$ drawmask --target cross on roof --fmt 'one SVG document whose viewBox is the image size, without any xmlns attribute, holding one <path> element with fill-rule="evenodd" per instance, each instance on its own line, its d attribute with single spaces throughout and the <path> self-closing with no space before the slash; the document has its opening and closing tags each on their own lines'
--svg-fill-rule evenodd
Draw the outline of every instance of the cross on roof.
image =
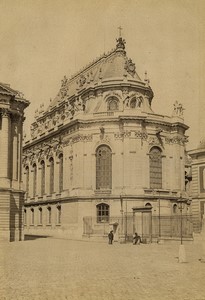
<svg viewBox="0 0 205 300">
<path fill-rule="evenodd" d="M 121 37 L 121 32 L 123 28 L 120 26 L 118 27 L 119 31 L 119 37 Z"/>
</svg>

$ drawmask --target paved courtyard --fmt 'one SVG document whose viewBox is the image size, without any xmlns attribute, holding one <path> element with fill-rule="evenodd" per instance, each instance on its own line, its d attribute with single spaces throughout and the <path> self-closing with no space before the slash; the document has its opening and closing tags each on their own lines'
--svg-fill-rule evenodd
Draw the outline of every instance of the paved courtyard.
<svg viewBox="0 0 205 300">
<path fill-rule="evenodd" d="M 143 244 L 134 246 L 131 244 L 119 244 L 109 245 L 104 242 L 91 242 L 46 238 L 32 240 L 1 245 L 0 260 L 0 300 L 14 299 L 45 300 L 61 299 L 76 300 L 80 299 L 91 300 L 108 300 L 163 299 L 205 300 L 205 265 L 199 261 L 201 249 L 200 244 L 189 243 L 185 245 L 187 259 L 187 263 L 179 264 L 177 259 L 179 246 L 179 243 L 151 244 Z"/>
</svg>

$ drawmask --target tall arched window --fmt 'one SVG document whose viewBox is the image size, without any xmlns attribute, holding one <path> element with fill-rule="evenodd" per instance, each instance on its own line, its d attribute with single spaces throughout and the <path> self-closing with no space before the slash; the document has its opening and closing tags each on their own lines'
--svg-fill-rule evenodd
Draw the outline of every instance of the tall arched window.
<svg viewBox="0 0 205 300">
<path fill-rule="evenodd" d="M 35 209 L 31 208 L 31 225 L 34 225 L 34 210 Z"/>
<path fill-rule="evenodd" d="M 136 108 L 136 104 L 137 104 L 136 98 L 133 98 L 130 102 L 130 107 L 132 108 Z"/>
<path fill-rule="evenodd" d="M 37 188 L 37 167 L 35 163 L 33 166 L 33 196 L 35 197 L 36 196 Z"/>
<path fill-rule="evenodd" d="M 27 223 L 27 211 L 28 210 L 24 209 L 24 224 L 26 227 Z"/>
<path fill-rule="evenodd" d="M 174 204 L 173 207 L 173 214 L 177 214 L 177 204 Z"/>
<path fill-rule="evenodd" d="M 62 192 L 63 190 L 63 154 L 60 154 L 59 157 L 59 192 Z"/>
<path fill-rule="evenodd" d="M 112 155 L 111 150 L 108 146 L 104 145 L 98 147 L 96 153 L 96 189 L 111 189 L 112 187 Z"/>
<path fill-rule="evenodd" d="M 48 207 L 47 210 L 47 224 L 50 225 L 51 223 L 51 207 Z"/>
<path fill-rule="evenodd" d="M 97 222 L 108 222 L 109 220 L 109 205 L 105 204 L 106 203 L 103 203 L 99 204 L 95 207 L 97 207 Z"/>
<path fill-rule="evenodd" d="M 110 97 L 108 100 L 108 110 L 111 111 L 115 111 L 119 109 L 119 100 L 115 97 Z"/>
<path fill-rule="evenodd" d="M 54 161 L 52 157 L 51 157 L 49 161 L 50 163 L 50 193 L 51 195 L 54 191 Z"/>
<path fill-rule="evenodd" d="M 30 167 L 26 166 L 26 189 L 27 197 L 29 194 L 29 168 Z"/>
<path fill-rule="evenodd" d="M 161 189 L 162 187 L 162 160 L 161 149 L 157 147 L 153 147 L 150 151 L 149 157 L 150 163 L 150 188 L 155 189 Z"/>
<path fill-rule="evenodd" d="M 39 211 L 39 225 L 42 225 L 42 208 L 40 206 Z"/>
<path fill-rule="evenodd" d="M 57 223 L 58 225 L 61 224 L 61 207 L 59 204 L 57 207 Z"/>
<path fill-rule="evenodd" d="M 45 162 L 43 161 L 41 161 L 41 195 L 42 197 L 45 193 Z"/>
</svg>

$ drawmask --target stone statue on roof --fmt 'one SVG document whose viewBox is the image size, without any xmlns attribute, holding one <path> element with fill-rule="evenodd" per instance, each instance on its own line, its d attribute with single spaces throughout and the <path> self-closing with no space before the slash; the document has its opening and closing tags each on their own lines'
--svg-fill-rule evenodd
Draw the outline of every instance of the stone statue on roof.
<svg viewBox="0 0 205 300">
<path fill-rule="evenodd" d="M 121 38 L 123 37 L 118 37 L 120 38 L 116 39 L 117 43 L 116 48 L 119 49 L 120 48 L 124 50 L 125 48 L 126 41 L 123 39 Z"/>
<path fill-rule="evenodd" d="M 175 116 L 183 116 L 183 111 L 185 110 L 180 102 L 179 104 L 178 101 L 175 101 L 174 105 L 174 109 L 172 115 Z"/>
</svg>

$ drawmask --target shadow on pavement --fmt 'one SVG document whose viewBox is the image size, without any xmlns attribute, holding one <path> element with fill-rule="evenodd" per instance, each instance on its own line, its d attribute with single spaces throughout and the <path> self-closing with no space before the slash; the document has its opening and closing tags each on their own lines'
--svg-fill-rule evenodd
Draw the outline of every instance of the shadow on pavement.
<svg viewBox="0 0 205 300">
<path fill-rule="evenodd" d="M 24 235 L 24 241 L 33 240 L 44 238 L 48 238 L 50 236 L 42 235 Z"/>
</svg>

